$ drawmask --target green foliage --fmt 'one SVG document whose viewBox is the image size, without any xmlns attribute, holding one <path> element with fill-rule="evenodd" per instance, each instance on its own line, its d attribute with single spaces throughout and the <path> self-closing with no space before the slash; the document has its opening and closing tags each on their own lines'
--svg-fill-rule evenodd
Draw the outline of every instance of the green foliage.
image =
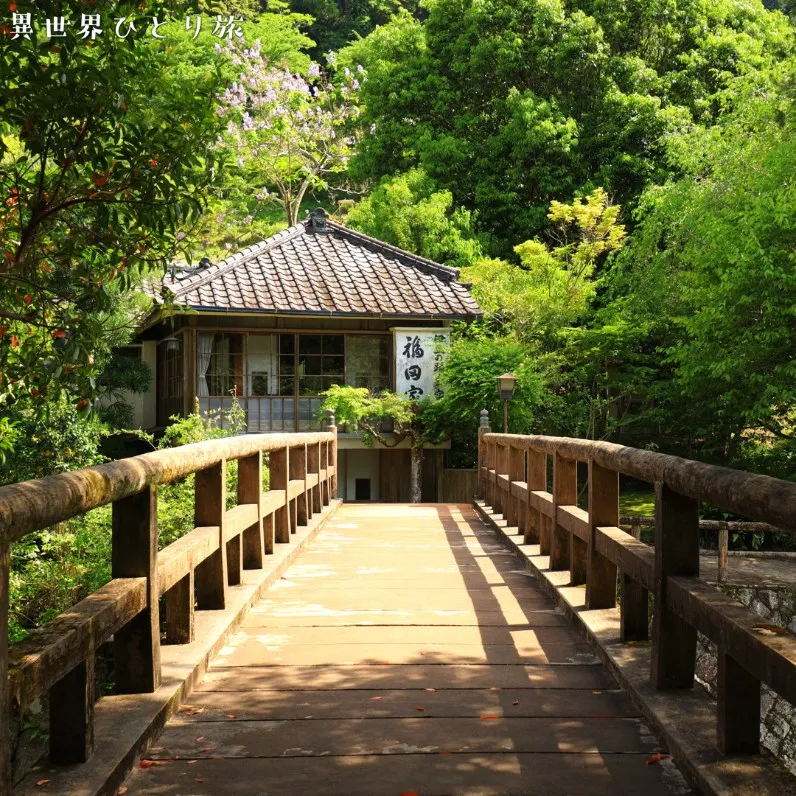
<svg viewBox="0 0 796 796">
<path fill-rule="evenodd" d="M 387 391 L 374 395 L 366 388 L 357 388 L 345 385 L 334 385 L 324 392 L 325 400 L 319 410 L 319 417 L 324 419 L 329 409 L 334 412 L 337 424 L 349 432 L 361 431 L 366 445 L 373 446 L 376 441 L 391 448 L 408 436 L 420 439 L 419 411 L 418 406 L 405 396 Z M 381 429 L 384 422 L 391 422 L 393 427 L 393 439 L 388 438 Z"/>
<path fill-rule="evenodd" d="M 312 57 L 319 58 L 329 51 L 336 51 L 355 39 L 368 34 L 378 26 L 387 23 L 391 16 L 403 8 L 415 13 L 419 10 L 420 0 L 289 0 L 290 8 L 294 11 L 306 14 L 313 20 L 307 33 L 316 44 Z"/>
<path fill-rule="evenodd" d="M 447 357 L 443 360 L 438 378 L 442 393 L 439 399 L 425 407 L 423 418 L 430 437 L 436 441 L 451 438 L 451 452 L 455 464 L 470 466 L 477 460 L 477 433 L 480 409 L 488 409 L 493 430 L 502 430 L 503 406 L 497 392 L 496 377 L 509 371 L 517 377 L 515 393 L 509 404 L 509 433 L 529 433 L 539 430 L 539 411 L 544 398 L 544 384 L 526 345 L 512 338 L 477 337 L 460 337 L 452 342 Z"/>
<path fill-rule="evenodd" d="M 508 330 L 512 331 L 521 339 L 530 340 L 554 336 L 583 316 L 595 294 L 594 272 L 607 254 L 621 248 L 625 233 L 625 227 L 618 222 L 620 208 L 610 203 L 605 190 L 597 189 L 584 199 L 576 199 L 569 205 L 553 201 L 547 214 L 553 226 L 551 234 L 554 245 L 548 245 L 537 239 L 527 241 L 514 248 L 520 259 L 520 267 L 502 260 L 491 259 L 479 261 L 463 271 L 463 278 L 473 283 L 473 292 L 483 310 Z"/>
<path fill-rule="evenodd" d="M 191 91 L 185 90 L 183 65 L 176 59 L 177 49 L 158 43 L 142 24 L 125 39 L 106 33 L 89 43 L 79 35 L 79 25 L 70 24 L 65 37 L 49 40 L 42 26 L 36 25 L 29 39 L 0 36 L 0 63 L 6 77 L 0 88 L 0 236 L 3 243 L 0 270 L 0 400 L 8 402 L 27 394 L 42 404 L 62 391 L 86 405 L 95 388 L 93 381 L 104 364 L 107 319 L 118 309 L 116 284 L 128 290 L 147 269 L 166 267 L 178 246 L 178 230 L 193 223 L 201 213 L 204 191 L 214 178 L 214 155 L 208 144 L 215 140 L 221 123 L 212 106 L 221 75 L 214 67 L 192 73 Z M 78 15 L 86 9 L 77 1 L 44 0 L 36 5 L 36 19 Z M 136 15 L 137 4 L 124 2 L 113 6 L 115 16 Z M 149 5 L 148 13 L 164 15 L 161 7 Z"/>
<path fill-rule="evenodd" d="M 420 169 L 413 169 L 405 174 L 383 179 L 369 195 L 348 212 L 345 219 L 347 225 L 395 246 L 441 263 L 460 268 L 470 264 L 481 256 L 481 247 L 473 232 L 472 213 L 461 208 L 453 209 L 451 191 L 437 191 L 434 182 Z"/>
<path fill-rule="evenodd" d="M 652 411 L 669 418 L 669 432 L 690 438 L 689 443 L 713 457 L 733 458 L 745 444 L 794 445 L 796 367 L 793 354 L 796 349 L 796 271 L 794 218 L 796 214 L 796 196 L 792 176 L 796 153 L 793 110 L 794 60 L 783 64 L 774 80 L 741 80 L 735 89 L 734 108 L 714 130 L 694 130 L 669 142 L 669 151 L 686 172 L 684 177 L 645 193 L 640 226 L 614 275 L 614 288 L 623 295 L 615 301 L 614 309 L 646 331 L 650 339 L 665 352 L 665 362 L 649 395 L 657 403 Z"/>
<path fill-rule="evenodd" d="M 64 396 L 58 400 L 50 402 L 42 409 L 29 403 L 21 406 L 14 416 L 14 438 L 0 469 L 0 484 L 14 483 L 96 464 L 104 459 L 97 453 L 101 438 L 107 429 L 95 414 L 87 414 L 78 410 Z"/>
<path fill-rule="evenodd" d="M 662 182 L 672 170 L 660 140 L 694 122 L 712 125 L 722 107 L 715 96 L 735 76 L 771 66 L 793 49 L 793 32 L 783 15 L 767 12 L 759 2 L 643 0 L 561 2 L 557 0 L 434 0 L 426 5 L 428 17 L 422 22 L 403 12 L 362 40 L 353 42 L 340 56 L 344 61 L 362 63 L 369 73 L 363 89 L 362 131 L 376 127 L 364 138 L 354 165 L 357 177 L 376 179 L 421 165 L 441 190 L 451 191 L 454 205 L 477 211 L 478 226 L 492 236 L 495 255 L 506 256 L 511 242 L 533 238 L 547 227 L 546 210 L 551 200 L 604 186 L 617 202 L 632 210 L 641 191 L 651 182 Z"/>
</svg>

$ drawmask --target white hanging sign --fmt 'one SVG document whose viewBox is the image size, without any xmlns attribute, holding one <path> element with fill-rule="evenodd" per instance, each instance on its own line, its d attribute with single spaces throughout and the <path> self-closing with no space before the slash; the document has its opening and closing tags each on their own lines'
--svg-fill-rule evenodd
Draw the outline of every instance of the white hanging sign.
<svg viewBox="0 0 796 796">
<path fill-rule="evenodd" d="M 427 397 L 435 397 L 439 394 L 436 382 L 436 374 L 448 348 L 450 333 L 449 329 L 421 327 L 422 328 L 393 328 L 395 356 L 396 380 L 396 392 L 407 396 L 413 400 L 419 401 Z"/>
</svg>

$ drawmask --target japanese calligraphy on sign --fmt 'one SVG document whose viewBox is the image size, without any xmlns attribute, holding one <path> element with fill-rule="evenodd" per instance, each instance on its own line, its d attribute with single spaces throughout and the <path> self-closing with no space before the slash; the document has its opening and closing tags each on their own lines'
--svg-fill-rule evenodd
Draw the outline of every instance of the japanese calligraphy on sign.
<svg viewBox="0 0 796 796">
<path fill-rule="evenodd" d="M 395 354 L 396 392 L 406 395 L 413 400 L 419 401 L 427 397 L 438 397 L 439 393 L 436 376 L 449 342 L 449 329 L 411 328 L 394 328 Z"/>
</svg>

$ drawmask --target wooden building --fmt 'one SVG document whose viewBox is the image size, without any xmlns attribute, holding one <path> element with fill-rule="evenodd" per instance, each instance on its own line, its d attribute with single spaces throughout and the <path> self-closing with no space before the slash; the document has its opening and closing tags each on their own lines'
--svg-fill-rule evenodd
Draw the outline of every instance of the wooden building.
<svg viewBox="0 0 796 796">
<path fill-rule="evenodd" d="M 153 387 L 136 408 L 142 428 L 162 429 L 172 416 L 190 413 L 196 402 L 204 413 L 230 408 L 233 392 L 247 416 L 247 431 L 257 433 L 312 430 L 318 427 L 317 412 L 323 401 L 322 392 L 334 384 L 347 384 L 377 391 L 386 388 L 421 397 L 433 389 L 434 341 L 447 337 L 452 320 L 473 320 L 482 313 L 465 284 L 458 281 L 458 271 L 411 254 L 329 220 L 323 210 L 315 210 L 307 220 L 214 264 L 205 259 L 197 267 L 176 269 L 156 292 L 156 305 L 136 340 L 142 358 L 153 366 L 157 375 Z M 339 497 L 349 500 L 407 501 L 409 497 L 409 449 L 405 446 L 367 448 L 356 433 L 339 434 Z M 424 461 L 423 499 L 438 500 L 443 446 L 429 446 Z M 174 310 L 164 308 L 164 289 L 173 294 Z"/>
</svg>

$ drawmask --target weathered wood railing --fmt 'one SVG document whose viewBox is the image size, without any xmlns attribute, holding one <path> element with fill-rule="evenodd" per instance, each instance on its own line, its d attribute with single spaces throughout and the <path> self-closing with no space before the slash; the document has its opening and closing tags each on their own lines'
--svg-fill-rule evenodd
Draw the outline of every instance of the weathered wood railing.
<svg viewBox="0 0 796 796">
<path fill-rule="evenodd" d="M 525 436 L 490 433 L 484 412 L 479 437 L 479 490 L 486 503 L 524 534 L 525 544 L 539 544 L 541 556 L 549 556 L 549 570 L 569 570 L 571 585 L 586 584 L 585 610 L 615 608 L 617 599 L 617 569 L 621 574 L 620 631 L 623 642 L 649 639 L 649 593 L 654 595 L 651 683 L 658 689 L 693 688 L 698 630 L 718 646 L 718 748 L 724 754 L 758 753 L 760 740 L 760 690 L 762 682 L 796 705 L 796 636 L 788 632 L 774 633 L 761 617 L 699 579 L 699 502 L 704 502 L 792 532 L 796 530 L 796 483 L 604 442 L 542 436 Z M 654 484 L 656 529 L 654 550 L 619 528 L 619 473 Z M 577 462 L 588 463 L 588 511 L 577 507 Z M 552 458 L 552 486 L 548 489 L 548 457 Z"/>
<path fill-rule="evenodd" d="M 93 750 L 94 654 L 99 645 L 113 637 L 116 693 L 153 693 L 160 684 L 160 631 L 159 598 L 165 597 L 165 634 L 167 643 L 184 644 L 193 641 L 194 609 L 224 609 L 227 599 L 227 587 L 241 583 L 241 570 L 263 568 L 263 558 L 274 551 L 274 543 L 289 543 L 291 533 L 330 503 L 336 494 L 337 434 L 331 413 L 327 432 L 243 436 L 203 442 L 141 455 L 94 467 L 0 488 L 0 796 L 7 796 L 11 789 L 10 714 L 43 694 L 49 693 L 49 746 L 52 763 L 86 762 Z M 65 613 L 29 635 L 23 642 L 8 648 L 9 574 L 11 545 L 28 534 L 112 502 L 112 580 Z M 194 473 L 195 477 L 195 529 L 158 553 L 157 488 Z M 226 465 L 238 461 L 237 506 L 226 509 Z M 271 489 L 263 491 L 263 454 L 267 453 Z"/>
</svg>

